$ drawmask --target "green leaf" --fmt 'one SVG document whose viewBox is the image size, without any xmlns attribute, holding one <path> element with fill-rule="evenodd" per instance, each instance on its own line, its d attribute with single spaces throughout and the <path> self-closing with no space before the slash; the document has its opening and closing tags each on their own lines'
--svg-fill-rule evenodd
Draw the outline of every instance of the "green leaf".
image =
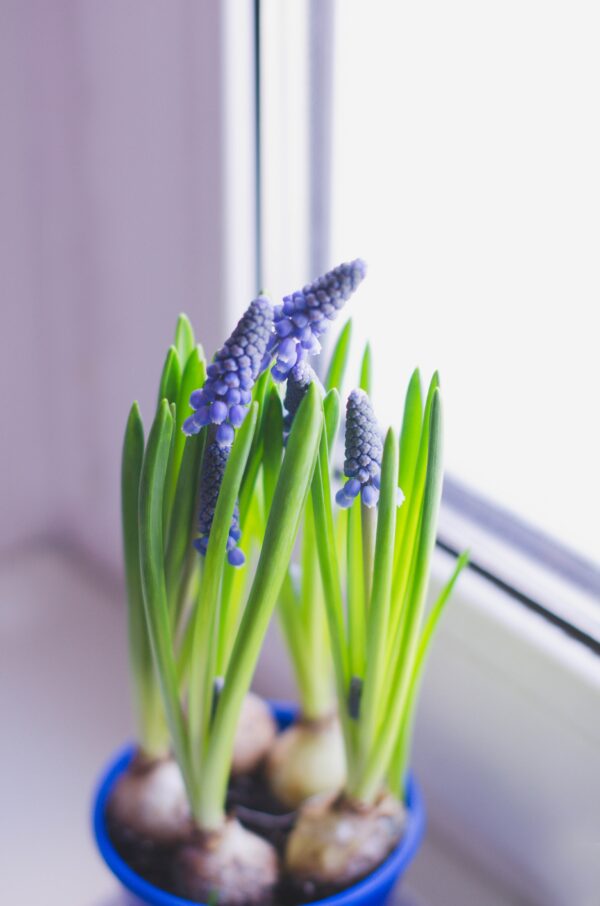
<svg viewBox="0 0 600 906">
<path fill-rule="evenodd" d="M 348 713 L 341 703 L 345 702 L 350 680 L 350 666 L 347 637 L 345 624 L 344 601 L 337 546 L 336 527 L 332 505 L 332 497 L 329 470 L 329 457 L 327 434 L 324 430 L 321 438 L 317 465 L 311 488 L 311 496 L 316 542 L 332 655 L 338 701 L 340 705 L 339 715 L 343 733 L 347 757 L 352 753 L 352 729 L 349 725 Z"/>
<path fill-rule="evenodd" d="M 163 532 L 163 503 L 166 475 L 172 440 L 173 420 L 168 402 L 164 399 L 158 409 L 148 440 L 140 477 L 139 508 L 139 549 L 144 605 L 156 672 L 158 676 L 174 751 L 183 775 L 188 795 L 193 798 L 193 781 L 188 758 L 186 728 L 179 698 L 167 600 L 163 556 L 164 545 Z"/>
<path fill-rule="evenodd" d="M 399 484 L 407 497 L 410 492 L 416 464 L 423 421 L 423 407 L 420 372 L 417 367 L 411 376 L 406 395 L 400 439 Z M 436 387 L 439 383 L 436 373 L 432 382 Z"/>
<path fill-rule="evenodd" d="M 440 392 L 436 387 L 431 397 L 428 452 L 425 485 L 420 515 L 418 535 L 411 570 L 409 583 L 410 593 L 401 647 L 397 654 L 389 688 L 394 694 L 388 696 L 385 712 L 387 717 L 370 752 L 367 765 L 356 793 L 365 802 L 370 802 L 377 793 L 388 768 L 407 703 L 420 636 L 420 631 L 433 550 L 435 545 L 438 515 L 442 484 L 442 416 Z"/>
<path fill-rule="evenodd" d="M 186 562 L 199 556 L 192 545 L 197 511 L 200 470 L 207 429 L 203 429 L 198 435 L 187 437 L 184 442 L 184 448 L 171 515 L 165 562 L 168 602 L 172 618 L 172 628 L 174 633 L 178 627 L 185 601 L 183 597 L 187 583 L 188 570 L 186 568 Z"/>
<path fill-rule="evenodd" d="M 285 577 L 314 469 L 323 422 L 319 393 L 313 384 L 309 389 L 297 412 L 287 445 L 267 523 L 264 540 L 248 600 L 232 652 L 223 690 L 216 711 L 203 775 L 202 792 L 205 797 L 201 804 L 199 825 L 203 828 L 214 827 L 221 819 L 238 719 L 243 700 L 248 690 L 268 625 Z"/>
<path fill-rule="evenodd" d="M 171 442 L 165 481 L 165 490 L 163 496 L 163 537 L 166 543 L 168 537 L 172 498 L 170 488 L 175 484 L 177 476 L 175 470 L 174 454 L 175 452 L 175 440 L 176 432 L 175 428 L 176 422 L 176 403 L 171 403 L 169 407 L 173 422 L 173 430 L 171 436 Z"/>
<path fill-rule="evenodd" d="M 352 323 L 349 319 L 340 333 L 333 351 L 325 382 L 325 387 L 328 391 L 334 388 L 341 389 L 347 365 L 349 353 L 352 331 Z"/>
<path fill-rule="evenodd" d="M 299 664 L 292 658 L 295 668 L 300 667 L 297 678 L 303 717 L 309 720 L 327 719 L 335 705 L 330 645 L 316 547 L 311 499 L 309 495 L 306 503 L 304 517 L 301 527 L 300 542 L 299 600 L 298 605 L 302 650 L 302 660 Z"/>
<path fill-rule="evenodd" d="M 361 363 L 360 374 L 360 380 L 359 387 L 363 390 L 370 396 L 372 392 L 372 352 L 370 344 L 367 342 L 364 351 Z"/>
<path fill-rule="evenodd" d="M 333 387 L 325 396 L 323 404 L 326 431 L 328 446 L 331 455 L 334 451 L 335 443 L 340 421 L 340 398 L 337 389 Z"/>
<path fill-rule="evenodd" d="M 144 452 L 144 431 L 138 405 L 134 402 L 128 418 L 123 445 L 121 476 L 122 534 L 127 593 L 128 621 L 129 659 L 133 685 L 133 700 L 139 744 L 143 752 L 149 757 L 162 757 L 168 750 L 169 744 L 162 704 L 154 670 L 151 647 L 147 629 L 140 572 L 138 519 L 139 485 Z"/>
<path fill-rule="evenodd" d="M 177 401 L 177 428 L 180 429 L 184 422 L 192 413 L 192 409 L 189 403 L 190 396 L 194 390 L 203 388 L 206 378 L 206 365 L 201 346 L 195 346 L 187 357 L 180 383 Z"/>
<path fill-rule="evenodd" d="M 177 403 L 178 396 L 181 377 L 181 365 L 177 351 L 174 346 L 171 346 L 167 353 L 160 380 L 157 405 L 159 409 L 164 398 L 170 403 Z"/>
<path fill-rule="evenodd" d="M 256 485 L 263 456 L 266 409 L 264 402 L 272 388 L 276 389 L 269 370 L 266 370 L 260 377 L 254 386 L 253 395 L 253 401 L 257 403 L 259 408 L 259 420 L 242 485 L 239 504 L 240 508 L 240 521 L 242 528 L 244 528 L 256 494 Z"/>
<path fill-rule="evenodd" d="M 275 387 L 271 387 L 265 409 L 263 441 L 264 446 L 263 453 L 263 476 L 265 496 L 265 507 L 268 513 L 270 508 L 281 466 L 283 447 L 283 408 L 281 399 Z"/>
<path fill-rule="evenodd" d="M 366 664 L 361 710 L 361 747 L 367 754 L 370 749 L 380 717 L 383 694 L 383 681 L 387 668 L 386 651 L 389 629 L 390 601 L 392 585 L 394 542 L 397 503 L 398 443 L 393 430 L 389 429 L 385 442 L 382 462 L 380 495 L 379 500 L 371 598 L 368 614 Z"/>
<path fill-rule="evenodd" d="M 227 555 L 227 543 L 234 510 L 257 423 L 257 404 L 253 403 L 233 443 L 219 492 L 208 543 L 200 595 L 193 617 L 189 699 L 190 749 L 195 758 L 194 768 L 200 796 L 202 761 L 212 706 L 213 668 L 216 657 L 215 631 L 218 637 L 217 621 L 223 574 Z"/>
<path fill-rule="evenodd" d="M 195 345 L 195 340 L 193 328 L 186 314 L 181 313 L 178 318 L 175 334 L 175 347 L 178 353 L 180 363 L 185 365 Z"/>
<path fill-rule="evenodd" d="M 192 391 L 202 388 L 206 378 L 206 366 L 202 354 L 201 347 L 195 346 L 188 356 L 178 390 L 174 436 L 173 456 L 169 471 L 166 495 L 166 511 L 168 516 L 167 525 L 170 530 L 171 511 L 176 491 L 186 439 L 186 435 L 182 432 L 182 426 L 184 422 L 192 412 L 189 401 Z"/>
<path fill-rule="evenodd" d="M 412 480 L 404 480 L 410 490 L 402 489 L 406 496 L 398 517 L 398 532 L 401 537 L 396 545 L 395 558 L 394 587 L 395 615 L 390 636 L 390 643 L 394 644 L 403 619 L 402 608 L 408 586 L 409 576 L 417 534 L 428 464 L 431 409 L 434 395 L 439 386 L 439 375 L 435 371 L 430 383 L 414 466 Z M 413 390 L 409 387 L 407 405 L 414 413 L 409 417 L 413 425 L 405 436 L 405 457 L 409 443 L 407 438 L 410 433 L 410 459 L 414 458 L 414 449 L 416 445 L 418 412 L 420 393 L 420 387 L 414 374 L 411 383 Z"/>
<path fill-rule="evenodd" d="M 460 574 L 469 562 L 469 554 L 466 550 L 459 556 L 454 571 L 428 614 L 419 642 L 398 739 L 390 776 L 392 791 L 401 795 L 403 791 L 409 760 L 413 731 L 415 709 L 423 671 L 430 647 L 442 614 L 450 598 Z"/>
<path fill-rule="evenodd" d="M 127 590 L 130 607 L 141 621 L 142 632 L 141 637 L 145 637 L 145 622 L 139 566 L 138 506 L 139 494 L 139 483 L 144 451 L 144 430 L 138 404 L 136 401 L 131 408 L 126 427 L 122 453 L 121 482 L 122 531 Z"/>
<path fill-rule="evenodd" d="M 415 474 L 423 423 L 423 406 L 420 374 L 419 369 L 415 369 L 411 377 L 406 393 L 400 437 L 399 466 L 399 485 L 405 497 L 405 502 L 400 511 L 397 522 L 395 560 L 397 566 L 403 540 L 407 517 L 411 503 Z"/>
</svg>

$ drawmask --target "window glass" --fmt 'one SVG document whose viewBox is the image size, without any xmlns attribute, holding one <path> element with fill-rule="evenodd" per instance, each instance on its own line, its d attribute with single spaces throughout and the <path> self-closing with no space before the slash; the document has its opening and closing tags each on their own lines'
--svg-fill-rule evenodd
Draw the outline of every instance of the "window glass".
<svg viewBox="0 0 600 906">
<path fill-rule="evenodd" d="M 439 367 L 444 389 L 447 469 L 461 480 L 554 535 L 595 561 L 600 561 L 600 406 L 599 402 L 600 198 L 600 6 L 590 0 L 508 0 L 484 3 L 468 0 L 390 3 L 383 0 L 337 0 L 336 17 L 333 161 L 332 261 L 364 256 L 371 272 L 352 310 L 360 337 L 371 337 L 377 363 L 374 396 L 382 421 L 400 418 L 403 392 L 412 368 L 418 364 L 426 376 Z"/>
</svg>

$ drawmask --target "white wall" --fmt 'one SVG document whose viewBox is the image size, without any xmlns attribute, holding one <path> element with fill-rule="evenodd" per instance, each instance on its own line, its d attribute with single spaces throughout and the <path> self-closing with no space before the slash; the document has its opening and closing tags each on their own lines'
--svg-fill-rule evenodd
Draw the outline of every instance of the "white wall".
<svg viewBox="0 0 600 906">
<path fill-rule="evenodd" d="M 254 163 L 251 136 L 251 33 L 249 0 L 152 0 L 103 0 L 102 4 L 87 0 L 5 0 L 0 6 L 0 276 L 2 285 L 0 381 L 3 419 L 0 472 L 0 550 L 47 533 L 75 538 L 106 563 L 118 563 L 118 476 L 121 434 L 130 401 L 138 397 L 149 418 L 163 357 L 179 310 L 190 313 L 208 353 L 214 352 L 231 320 L 225 309 L 240 310 L 254 291 L 252 212 L 248 195 Z M 235 50 L 238 75 L 223 79 L 223 58 Z M 226 261 L 237 251 L 237 267 L 233 275 Z M 233 34 L 234 17 L 242 28 Z"/>
</svg>

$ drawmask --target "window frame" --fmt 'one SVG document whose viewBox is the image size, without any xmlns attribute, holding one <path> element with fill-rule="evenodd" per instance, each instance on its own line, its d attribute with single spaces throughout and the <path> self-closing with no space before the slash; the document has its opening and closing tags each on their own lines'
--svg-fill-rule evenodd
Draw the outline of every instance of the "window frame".
<svg viewBox="0 0 600 906">
<path fill-rule="evenodd" d="M 587 903 L 600 886 L 600 863 L 594 848 L 600 848 L 600 828 L 593 829 L 593 815 L 600 815 L 600 785 L 597 781 L 600 745 L 597 721 L 600 698 L 600 570 L 565 547 L 447 475 L 445 483 L 432 584 L 433 593 L 448 576 L 459 552 L 470 548 L 471 562 L 459 583 L 435 644 L 425 679 L 417 724 L 414 763 L 425 788 L 434 833 L 458 841 L 458 848 L 511 891 L 534 903 Z M 331 134 L 333 64 L 324 35 L 333 36 L 336 0 L 292 0 L 293 14 L 284 15 L 274 0 L 256 0 L 261 28 L 260 68 L 272 75 L 277 59 L 290 68 L 279 74 L 280 90 L 292 80 L 300 107 L 280 118 L 277 99 L 261 85 L 261 184 L 262 256 L 269 289 L 277 298 L 299 279 L 326 271 L 329 261 Z M 295 128 L 305 135 L 302 183 L 310 202 L 300 215 L 286 200 L 285 179 L 269 187 L 269 163 L 286 157 L 284 130 L 295 113 Z M 294 690 L 277 640 L 266 650 L 257 675 L 257 688 L 267 694 Z M 285 49 L 294 44 L 305 51 L 304 65 L 294 67 Z M 477 794 L 474 802 L 457 794 L 467 781 Z M 287 258 L 280 240 L 283 232 L 294 253 Z M 570 837 L 582 845 L 578 851 L 560 845 Z M 511 828 L 505 800 L 507 793 L 513 810 Z M 303 42 L 298 42 L 298 22 L 303 22 Z M 277 207 L 269 204 L 269 190 L 277 199 Z M 489 689 L 489 707 L 480 692 Z M 493 753 L 507 749 L 504 761 Z M 326 150 L 322 157 L 316 152 L 323 142 Z"/>
</svg>

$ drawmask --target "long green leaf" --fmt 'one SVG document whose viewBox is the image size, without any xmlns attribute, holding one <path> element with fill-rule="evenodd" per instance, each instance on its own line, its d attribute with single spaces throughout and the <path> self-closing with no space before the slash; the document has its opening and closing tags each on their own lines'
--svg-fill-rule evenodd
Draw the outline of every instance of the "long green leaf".
<svg viewBox="0 0 600 906">
<path fill-rule="evenodd" d="M 433 550 L 435 545 L 438 515 L 442 484 L 442 415 L 439 389 L 435 389 L 432 396 L 429 425 L 428 455 L 425 484 L 418 536 L 410 579 L 411 598 L 407 603 L 407 619 L 401 652 L 397 652 L 396 664 L 392 674 L 390 688 L 394 690 L 394 695 L 389 697 L 386 709 L 386 719 L 371 750 L 366 768 L 355 792 L 358 798 L 366 802 L 373 801 L 387 772 L 408 698 L 419 641 L 421 624 Z"/>
<path fill-rule="evenodd" d="M 175 347 L 171 346 L 168 351 L 165 360 L 160 381 L 157 402 L 157 406 L 160 407 L 163 399 L 167 399 L 169 403 L 173 403 L 177 404 L 179 389 L 181 378 L 181 365 L 178 353 Z"/>
<path fill-rule="evenodd" d="M 121 476 L 122 533 L 128 608 L 128 625 L 129 657 L 133 686 L 133 699 L 139 744 L 148 757 L 162 757 L 168 750 L 169 744 L 163 708 L 160 698 L 146 623 L 140 570 L 138 521 L 139 485 L 144 452 L 144 430 L 138 404 L 134 403 L 129 414 L 123 444 Z"/>
<path fill-rule="evenodd" d="M 275 387 L 271 387 L 266 406 L 263 434 L 263 476 L 265 496 L 265 507 L 268 513 L 270 508 L 281 466 L 283 450 L 283 410 L 281 398 Z"/>
<path fill-rule="evenodd" d="M 201 347 L 197 346 L 192 349 L 187 359 L 179 385 L 176 407 L 176 419 L 174 435 L 173 457 L 169 470 L 167 489 L 167 503 L 168 525 L 170 529 L 171 510 L 175 496 L 184 449 L 186 442 L 186 437 L 181 427 L 192 411 L 189 401 L 192 392 L 202 387 L 206 378 L 206 366 L 202 354 Z"/>
<path fill-rule="evenodd" d="M 469 552 L 463 552 L 458 558 L 454 571 L 428 614 L 420 639 L 409 687 L 405 709 L 401 722 L 398 740 L 390 774 L 390 786 L 394 793 L 403 797 L 405 780 L 408 767 L 413 731 L 415 710 L 424 667 L 427 659 L 430 647 L 442 614 L 451 596 L 459 576 L 469 561 Z"/>
<path fill-rule="evenodd" d="M 390 602 L 393 571 L 393 558 L 397 503 L 398 443 L 394 432 L 391 428 L 386 435 L 382 462 L 380 494 L 378 508 L 377 528 L 371 599 L 368 613 L 366 663 L 360 721 L 360 744 L 363 755 L 370 751 L 381 711 L 381 701 L 383 694 L 383 679 L 387 672 L 386 651 L 389 628 Z"/>
<path fill-rule="evenodd" d="M 311 386 L 297 412 L 287 446 L 267 523 L 263 545 L 248 600 L 233 650 L 222 693 L 217 706 L 203 776 L 199 821 L 201 828 L 217 827 L 221 820 L 238 718 L 244 697 L 250 685 L 264 636 L 285 576 L 314 469 L 323 422 L 320 397 L 315 387 Z"/>
<path fill-rule="evenodd" d="M 416 542 L 428 465 L 431 413 L 433 398 L 439 387 L 439 376 L 436 371 L 431 379 L 427 398 L 410 492 L 400 510 L 398 530 L 401 534 L 400 544 L 396 551 L 393 588 L 394 612 L 390 634 L 390 646 L 397 646 L 398 635 L 402 630 L 402 623 L 404 619 L 404 603 L 408 588 L 410 571 Z M 418 395 L 415 387 L 415 398 L 411 404 L 418 411 Z"/>
<path fill-rule="evenodd" d="M 275 384 L 268 369 L 260 377 L 254 386 L 253 395 L 253 401 L 259 406 L 259 419 L 240 493 L 240 521 L 243 529 L 246 525 L 246 521 L 255 499 L 256 484 L 263 456 L 264 444 L 264 432 L 266 412 L 265 400 Z"/>
<path fill-rule="evenodd" d="M 350 318 L 341 331 L 335 345 L 332 355 L 325 382 L 325 387 L 328 391 L 334 388 L 341 390 L 348 361 L 352 332 L 352 322 Z"/>
<path fill-rule="evenodd" d="M 347 651 L 347 641 L 344 617 L 344 601 L 337 552 L 337 542 L 331 498 L 331 490 L 329 478 L 329 456 L 326 433 L 321 439 L 318 461 L 311 489 L 316 543 L 328 617 L 334 664 L 341 700 L 343 700 L 349 679 L 349 665 Z"/>
<path fill-rule="evenodd" d="M 206 434 L 206 428 L 197 435 L 186 438 L 184 447 L 171 516 L 165 562 L 168 602 L 172 617 L 172 626 L 174 633 L 179 625 L 184 603 L 183 596 L 187 577 L 186 560 L 198 557 L 192 545 L 197 508 L 199 479 Z"/>
<path fill-rule="evenodd" d="M 233 443 L 220 488 L 210 533 L 204 568 L 200 597 L 194 613 L 189 692 L 189 715 L 190 745 L 194 760 L 194 768 L 199 788 L 202 769 L 202 758 L 206 745 L 206 737 L 212 706 L 213 682 L 213 668 L 217 654 L 217 640 L 216 633 L 222 579 L 225 565 L 227 542 L 233 514 L 257 423 L 257 404 L 253 403 Z M 212 439 L 207 438 L 207 446 Z"/>
<path fill-rule="evenodd" d="M 184 778 L 188 795 L 193 798 L 193 782 L 187 752 L 187 737 L 184 719 L 178 694 L 178 688 L 167 600 L 163 558 L 164 545 L 163 536 L 163 501 L 168 461 L 170 452 L 173 428 L 173 420 L 168 402 L 165 398 L 159 407 L 150 432 L 141 470 L 139 500 L 139 552 L 144 604 L 155 667 L 159 680 L 173 747 Z"/>
<path fill-rule="evenodd" d="M 370 344 L 367 342 L 364 351 L 361 363 L 360 374 L 360 380 L 359 387 L 363 390 L 370 396 L 372 392 L 372 352 Z"/>
<path fill-rule="evenodd" d="M 175 333 L 175 347 L 178 353 L 180 362 L 184 367 L 194 347 L 195 343 L 194 331 L 187 315 L 181 313 L 178 318 Z"/>
<path fill-rule="evenodd" d="M 423 424 L 423 406 L 420 371 L 416 368 L 411 377 L 406 393 L 400 437 L 399 464 L 399 485 L 405 497 L 405 504 L 399 513 L 397 526 L 395 555 L 396 563 L 400 554 L 409 507 L 411 502 L 418 456 Z"/>
<path fill-rule="evenodd" d="M 326 433 L 328 446 L 331 456 L 335 449 L 335 443 L 340 421 L 340 398 L 337 389 L 333 387 L 325 396 L 323 403 Z"/>
</svg>

